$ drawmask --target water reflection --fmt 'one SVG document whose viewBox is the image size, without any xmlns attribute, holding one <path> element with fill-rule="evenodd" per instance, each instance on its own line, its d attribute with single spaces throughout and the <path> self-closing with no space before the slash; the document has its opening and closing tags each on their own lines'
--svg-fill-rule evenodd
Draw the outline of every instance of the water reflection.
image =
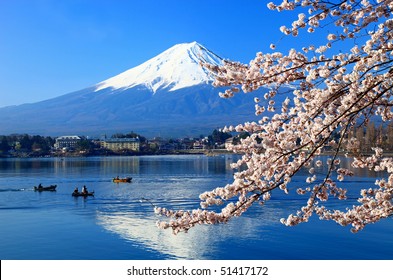
<svg viewBox="0 0 393 280">
<path fill-rule="evenodd" d="M 133 209 L 134 211 L 103 211 L 101 210 L 96 212 L 97 220 L 97 224 L 101 226 L 106 230 L 116 234 L 124 239 L 151 249 L 171 256 L 176 259 L 214 259 L 218 256 L 226 258 L 235 258 L 240 256 L 232 255 L 226 256 L 225 252 L 216 252 L 222 249 L 222 243 L 243 242 L 252 243 L 272 240 L 274 238 L 270 233 L 272 228 L 283 227 L 279 222 L 280 218 L 295 210 L 297 206 L 297 203 L 286 202 L 286 208 L 282 207 L 281 202 L 273 202 L 268 206 L 256 206 L 243 216 L 239 218 L 235 218 L 226 224 L 210 226 L 202 225 L 194 227 L 187 233 L 180 233 L 174 236 L 171 230 L 162 230 L 158 228 L 155 223 L 159 218 L 152 213 L 152 209 L 142 207 L 142 209 Z"/>
<path fill-rule="evenodd" d="M 124 239 L 136 242 L 141 243 L 148 248 L 159 251 L 162 253 L 171 255 L 175 258 L 185 258 L 196 259 L 201 258 L 201 256 L 197 246 L 206 246 L 207 240 L 206 230 L 209 230 L 205 227 L 202 227 L 196 231 L 191 231 L 188 235 L 181 234 L 176 236 L 172 235 L 170 231 L 159 230 L 155 225 L 155 220 L 143 218 L 133 213 L 115 212 L 108 213 L 97 211 L 97 220 L 99 225 L 111 232 L 118 234 Z"/>
<path fill-rule="evenodd" d="M 83 169 L 98 170 L 103 174 L 113 173 L 114 170 L 125 173 L 133 174 L 170 172 L 174 174 L 181 172 L 183 170 L 189 170 L 193 173 L 203 174 L 212 173 L 222 174 L 231 169 L 230 165 L 237 156 L 225 155 L 214 157 L 208 157 L 201 155 L 199 156 L 177 155 L 175 156 L 161 156 L 119 157 L 101 157 L 79 158 L 32 158 L 26 159 L 24 158 L 0 159 L 0 170 L 11 170 L 17 173 L 28 170 L 43 170 L 54 169 L 54 173 L 63 173 L 64 170 L 74 170 Z"/>
</svg>

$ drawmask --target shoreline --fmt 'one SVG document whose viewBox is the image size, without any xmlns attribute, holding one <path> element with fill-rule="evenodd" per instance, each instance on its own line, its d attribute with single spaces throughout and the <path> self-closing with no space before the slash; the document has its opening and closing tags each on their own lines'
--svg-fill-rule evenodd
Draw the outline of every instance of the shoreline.
<svg viewBox="0 0 393 280">
<path fill-rule="evenodd" d="M 164 151 L 155 153 L 147 152 L 140 152 L 118 153 L 95 153 L 89 154 L 81 153 L 61 153 L 57 154 L 37 155 L 10 155 L 0 156 L 0 160 L 2 159 L 15 158 L 72 158 L 95 157 L 106 157 L 117 156 L 121 157 L 130 156 L 146 156 L 169 155 L 197 155 L 216 156 L 228 154 L 238 154 L 231 151 L 224 149 L 190 149 L 186 150 L 180 150 Z M 339 156 L 344 157 L 354 157 L 354 154 L 343 151 L 336 154 Z M 320 156 L 333 156 L 337 153 L 334 152 L 326 151 L 322 153 L 321 152 Z M 393 152 L 389 151 L 389 152 L 382 153 L 384 157 L 393 157 Z M 365 152 L 360 156 L 371 156 L 375 154 L 371 152 Z"/>
<path fill-rule="evenodd" d="M 118 154 L 114 153 L 110 153 L 100 154 L 101 153 L 88 154 L 68 153 L 44 155 L 14 155 L 0 156 L 0 160 L 10 158 L 74 158 L 93 157 L 97 157 L 97 156 L 101 157 L 120 156 L 118 157 L 127 156 L 145 156 L 168 155 L 199 155 L 214 156 L 226 154 L 234 154 L 234 153 L 225 149 L 191 149 L 187 150 L 181 150 L 165 151 L 157 153 L 141 152 L 119 153 Z"/>
</svg>

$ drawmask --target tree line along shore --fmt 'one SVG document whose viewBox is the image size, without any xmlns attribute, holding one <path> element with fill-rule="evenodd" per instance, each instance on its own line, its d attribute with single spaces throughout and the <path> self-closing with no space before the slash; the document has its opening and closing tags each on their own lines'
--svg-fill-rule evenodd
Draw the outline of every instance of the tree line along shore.
<svg viewBox="0 0 393 280">
<path fill-rule="evenodd" d="M 91 138 L 79 136 L 72 147 L 58 147 L 56 144 L 57 137 L 24 134 L 0 135 L 0 157 L 52 157 L 75 156 L 100 156 L 123 155 L 145 155 L 168 154 L 206 154 L 211 155 L 221 153 L 225 151 L 225 143 L 229 141 L 232 142 L 240 141 L 240 137 L 246 137 L 246 135 L 238 135 L 234 137 L 230 134 L 216 129 L 208 136 L 191 137 L 175 139 L 174 138 L 166 139 L 157 137 L 150 139 L 136 133 L 132 132 L 126 134 L 118 133 L 111 136 L 107 139 L 136 139 L 138 143 L 138 149 L 118 149 L 114 150 L 105 147 L 101 144 L 108 138 Z"/>
<path fill-rule="evenodd" d="M 165 139 L 157 137 L 150 139 L 136 133 L 132 132 L 124 134 L 120 133 L 114 134 L 108 139 L 134 138 L 139 140 L 139 150 L 122 149 L 114 151 L 106 148 L 101 145 L 103 139 L 95 138 L 91 138 L 81 136 L 73 148 L 62 149 L 56 148 L 56 141 L 57 137 L 23 134 L 0 135 L 0 157 L 46 157 L 51 156 L 55 157 L 62 156 L 99 156 L 122 155 L 145 155 L 168 154 L 201 154 L 214 155 L 222 153 L 229 153 L 225 148 L 226 143 L 236 144 L 242 139 L 250 135 L 246 132 L 235 135 L 215 129 L 212 133 L 206 136 L 190 137 L 176 139 L 174 138 Z M 348 138 L 356 138 L 359 142 L 359 152 L 363 154 L 369 154 L 373 153 L 373 147 L 381 147 L 386 155 L 393 155 L 393 126 L 384 126 L 369 122 L 366 126 L 360 127 L 356 127 L 348 133 Z M 324 154 L 329 154 L 329 150 L 324 150 Z M 341 153 L 345 155 L 345 146 Z M 339 137 L 339 132 L 333 137 Z"/>
</svg>

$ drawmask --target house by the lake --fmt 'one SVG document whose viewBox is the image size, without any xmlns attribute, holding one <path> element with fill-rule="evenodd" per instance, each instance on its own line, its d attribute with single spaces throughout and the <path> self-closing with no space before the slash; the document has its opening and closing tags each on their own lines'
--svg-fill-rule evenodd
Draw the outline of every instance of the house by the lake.
<svg viewBox="0 0 393 280">
<path fill-rule="evenodd" d="M 116 152 L 125 150 L 132 151 L 140 151 L 140 139 L 138 138 L 108 138 L 110 139 L 105 139 L 101 141 L 101 147 L 104 148 L 111 150 Z"/>
<path fill-rule="evenodd" d="M 74 149 L 78 143 L 82 140 L 82 137 L 76 136 L 63 136 L 56 138 L 55 143 L 54 145 L 55 149 Z"/>
</svg>

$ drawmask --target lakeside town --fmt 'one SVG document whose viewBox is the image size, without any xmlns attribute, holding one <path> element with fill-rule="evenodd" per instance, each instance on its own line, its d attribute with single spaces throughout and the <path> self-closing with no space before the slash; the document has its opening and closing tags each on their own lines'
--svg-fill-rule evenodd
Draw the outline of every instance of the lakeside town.
<svg viewBox="0 0 393 280">
<path fill-rule="evenodd" d="M 216 129 L 210 135 L 206 136 L 181 138 L 179 139 L 165 139 L 160 137 L 156 137 L 149 139 L 136 133 L 132 132 L 126 134 L 120 133 L 115 134 L 108 137 L 105 135 L 99 138 L 93 138 L 77 135 L 64 135 L 56 137 L 22 134 L 14 134 L 6 136 L 0 136 L 0 158 L 15 157 L 66 157 L 89 156 L 135 155 L 181 154 L 190 153 L 210 154 L 214 152 L 226 151 L 225 144 L 229 142 L 235 143 L 241 140 L 239 139 L 248 135 L 242 134 L 235 136 Z"/>
<path fill-rule="evenodd" d="M 154 137 L 149 139 L 135 132 L 125 133 L 117 133 L 110 136 L 104 135 L 98 138 L 76 135 L 64 135 L 56 137 L 22 134 L 14 134 L 6 136 L 0 134 L 0 158 L 15 157 L 67 157 L 129 155 L 151 155 L 174 154 L 202 154 L 213 155 L 219 153 L 228 153 L 224 146 L 228 143 L 235 144 L 239 143 L 241 139 L 250 136 L 247 132 L 240 133 L 235 135 L 215 129 L 210 134 L 206 136 L 178 138 L 168 138 Z M 393 149 L 393 126 L 381 126 L 371 122 L 363 127 L 356 127 L 348 133 L 348 138 L 355 138 L 359 141 L 361 153 L 368 153 L 372 152 L 372 148 L 377 146 L 383 148 L 385 152 L 392 153 Z M 346 152 L 345 144 L 341 151 Z M 339 132 L 332 136 L 339 137 Z"/>
</svg>

